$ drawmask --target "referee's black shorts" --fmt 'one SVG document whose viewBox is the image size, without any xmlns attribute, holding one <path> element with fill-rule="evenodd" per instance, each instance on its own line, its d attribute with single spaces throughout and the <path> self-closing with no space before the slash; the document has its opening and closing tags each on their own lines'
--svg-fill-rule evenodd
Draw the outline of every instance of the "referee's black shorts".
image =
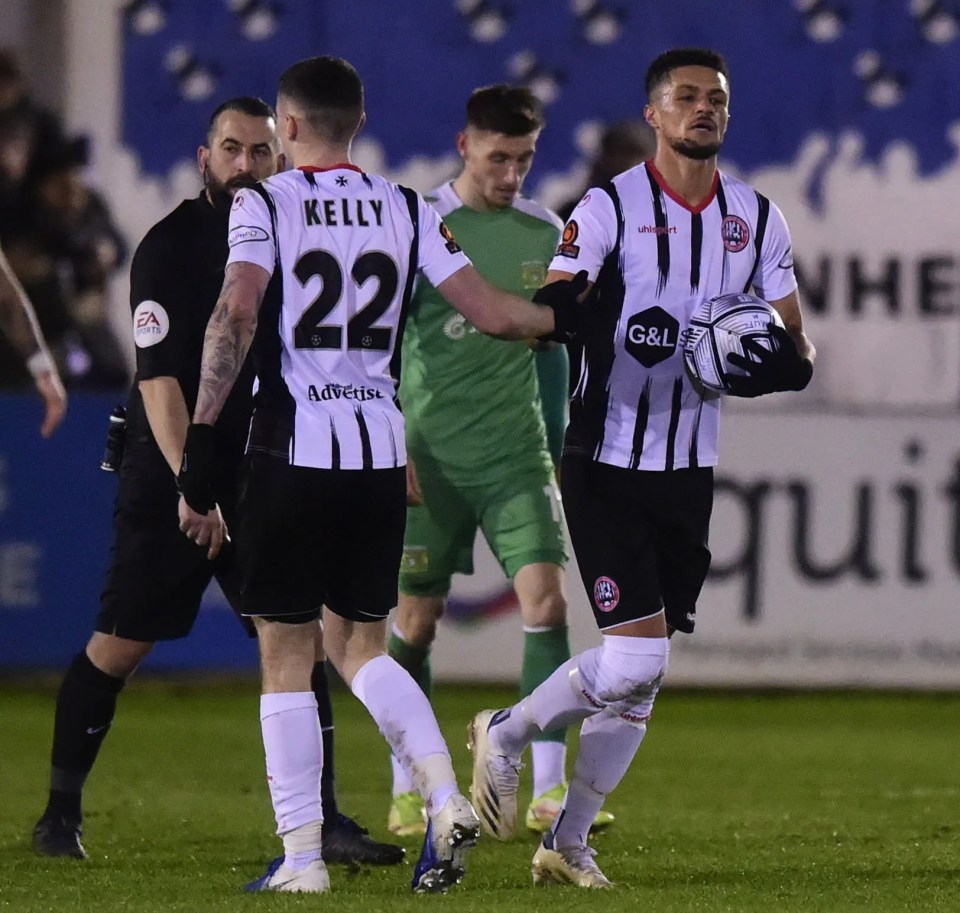
<svg viewBox="0 0 960 913">
<path fill-rule="evenodd" d="M 241 572 L 242 614 L 302 624 L 319 616 L 322 606 L 351 621 L 369 622 L 383 620 L 396 605 L 406 514 L 406 468 L 354 470 L 315 469 L 288 465 L 285 459 L 256 451 L 249 456 L 238 505 L 238 564 Z"/>
<path fill-rule="evenodd" d="M 704 468 L 663 471 L 637 471 L 613 466 L 568 454 L 562 459 L 561 486 L 564 508 L 577 564 L 599 628 L 604 630 L 656 614 L 663 607 L 668 625 L 687 634 L 694 630 L 697 599 L 709 569 L 708 531 L 713 499 L 713 468 Z"/>
<path fill-rule="evenodd" d="M 95 622 L 95 630 L 128 639 L 149 642 L 182 638 L 189 635 L 197 616 L 203 594 L 214 575 L 234 610 L 239 614 L 240 600 L 234 548 L 227 542 L 214 562 L 207 559 L 207 547 L 194 544 L 179 529 L 177 510 L 179 496 L 173 475 L 165 463 L 158 469 L 121 469 L 113 523 L 113 540 L 100 609 Z M 232 499 L 222 496 L 218 499 L 228 527 L 231 531 L 235 520 Z M 250 636 L 255 633 L 249 620 L 241 619 Z"/>
</svg>

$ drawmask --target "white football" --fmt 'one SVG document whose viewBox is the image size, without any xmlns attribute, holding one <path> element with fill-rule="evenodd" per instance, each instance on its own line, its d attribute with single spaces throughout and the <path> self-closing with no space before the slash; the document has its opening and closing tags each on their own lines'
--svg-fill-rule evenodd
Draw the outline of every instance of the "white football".
<svg viewBox="0 0 960 913">
<path fill-rule="evenodd" d="M 727 388 L 727 377 L 746 373 L 726 360 L 730 352 L 753 357 L 743 349 L 743 340 L 752 339 L 769 350 L 775 343 L 770 334 L 771 323 L 784 327 L 779 314 L 765 301 L 749 293 L 729 293 L 701 301 L 694 309 L 687 328 L 682 337 L 685 365 L 693 379 L 708 390 L 723 393 Z"/>
</svg>

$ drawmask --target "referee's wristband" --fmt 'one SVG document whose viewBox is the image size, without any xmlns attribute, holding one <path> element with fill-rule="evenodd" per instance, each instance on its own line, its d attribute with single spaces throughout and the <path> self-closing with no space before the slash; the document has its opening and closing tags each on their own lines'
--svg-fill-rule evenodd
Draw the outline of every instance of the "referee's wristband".
<svg viewBox="0 0 960 913">
<path fill-rule="evenodd" d="M 48 351 L 41 348 L 27 359 L 26 366 L 32 377 L 36 380 L 41 375 L 47 373 L 53 373 L 55 370 L 55 365 Z"/>
</svg>

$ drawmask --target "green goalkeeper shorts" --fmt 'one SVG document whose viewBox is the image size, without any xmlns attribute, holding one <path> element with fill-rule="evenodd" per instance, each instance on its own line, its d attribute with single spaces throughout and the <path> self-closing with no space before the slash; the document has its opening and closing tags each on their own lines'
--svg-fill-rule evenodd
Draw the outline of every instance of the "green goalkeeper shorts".
<svg viewBox="0 0 960 913">
<path fill-rule="evenodd" d="M 399 591 L 410 595 L 427 596 L 449 593 L 453 573 L 473 574 L 473 550 L 477 529 L 481 531 L 507 577 L 511 580 L 520 568 L 535 563 L 564 564 L 568 558 L 560 496 L 552 474 L 546 470 L 518 474 L 506 472 L 496 482 L 484 485 L 455 484 L 442 470 L 417 463 L 417 470 L 424 501 L 422 506 L 408 508 L 403 554 L 399 579 Z"/>
</svg>

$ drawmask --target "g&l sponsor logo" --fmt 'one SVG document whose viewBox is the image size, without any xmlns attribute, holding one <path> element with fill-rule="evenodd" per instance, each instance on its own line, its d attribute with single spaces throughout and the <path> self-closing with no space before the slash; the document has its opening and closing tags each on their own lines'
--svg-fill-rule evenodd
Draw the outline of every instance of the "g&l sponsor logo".
<svg viewBox="0 0 960 913">
<path fill-rule="evenodd" d="M 679 337 L 679 321 L 658 305 L 631 316 L 626 326 L 625 350 L 645 367 L 649 368 L 669 358 L 676 350 Z"/>
</svg>

